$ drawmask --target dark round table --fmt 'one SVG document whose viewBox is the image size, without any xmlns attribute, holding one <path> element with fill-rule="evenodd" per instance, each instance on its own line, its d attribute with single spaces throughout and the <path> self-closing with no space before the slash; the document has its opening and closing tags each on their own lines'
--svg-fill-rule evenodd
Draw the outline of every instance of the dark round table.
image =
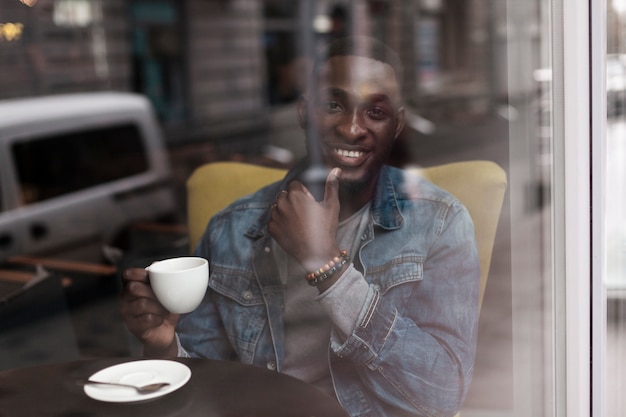
<svg viewBox="0 0 626 417">
<path fill-rule="evenodd" d="M 116 358 L 110 359 L 84 360 L 18 369 L 0 372 L 0 416 L 13 417 L 51 416 L 58 417 L 95 417 L 99 416 L 116 417 L 159 417 L 170 416 L 193 417 L 348 417 L 337 401 L 314 387 L 292 377 L 262 368 L 231 362 L 202 359 L 174 358 L 192 370 L 191 379 L 181 388 L 161 397 L 133 403 L 112 403 L 95 400 L 86 395 L 83 388 L 75 382 L 80 379 L 86 379 L 94 373 L 115 364 L 141 359 Z"/>
</svg>

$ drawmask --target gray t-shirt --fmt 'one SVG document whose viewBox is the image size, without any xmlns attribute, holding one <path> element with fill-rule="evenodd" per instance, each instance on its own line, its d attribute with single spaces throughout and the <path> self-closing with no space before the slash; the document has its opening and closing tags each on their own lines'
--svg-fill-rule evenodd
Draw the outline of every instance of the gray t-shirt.
<svg viewBox="0 0 626 417">
<path fill-rule="evenodd" d="M 347 335 L 351 333 L 367 292 L 367 285 L 358 271 L 351 265 L 337 282 L 323 294 L 318 294 L 317 289 L 309 285 L 305 280 L 306 271 L 292 258 L 286 254 L 278 244 L 274 242 L 274 254 L 285 291 L 285 358 L 282 372 L 291 375 L 314 385 L 331 395 L 335 395 L 330 373 L 328 356 L 330 335 L 333 323 L 339 334 Z M 357 254 L 361 239 L 367 225 L 369 216 L 369 204 L 338 225 L 337 240 L 340 248 L 348 250 L 350 258 Z M 350 288 L 350 302 L 346 300 L 342 295 Z"/>
</svg>

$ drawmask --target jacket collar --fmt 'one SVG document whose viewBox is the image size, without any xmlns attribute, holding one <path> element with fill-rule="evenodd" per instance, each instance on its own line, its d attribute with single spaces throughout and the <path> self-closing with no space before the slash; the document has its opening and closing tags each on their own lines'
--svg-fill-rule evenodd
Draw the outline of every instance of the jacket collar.
<svg viewBox="0 0 626 417">
<path fill-rule="evenodd" d="M 400 228 L 404 220 L 398 205 L 398 200 L 400 187 L 399 186 L 403 181 L 403 176 L 401 170 L 384 165 L 381 170 L 376 187 L 374 201 L 373 199 L 371 210 L 375 224 L 385 229 L 390 230 Z"/>
</svg>

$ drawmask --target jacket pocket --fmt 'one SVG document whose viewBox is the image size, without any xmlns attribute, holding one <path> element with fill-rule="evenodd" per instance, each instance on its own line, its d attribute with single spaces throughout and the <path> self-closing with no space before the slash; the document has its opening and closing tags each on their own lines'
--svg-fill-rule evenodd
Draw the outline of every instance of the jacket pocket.
<svg viewBox="0 0 626 417">
<path fill-rule="evenodd" d="M 395 258 L 384 264 L 371 266 L 367 268 L 366 275 L 366 279 L 376 287 L 380 292 L 383 295 L 396 286 L 407 283 L 416 283 L 423 280 L 423 257 L 410 255 L 412 256 L 404 256 Z M 411 293 L 408 291 L 407 296 Z"/>
<path fill-rule="evenodd" d="M 216 267 L 214 266 L 210 274 L 209 285 L 213 292 L 212 296 L 222 321 L 223 326 L 230 341 L 237 351 L 240 361 L 249 364 L 253 362 L 257 346 L 267 322 L 265 305 L 260 289 L 251 273 L 241 270 L 236 270 Z"/>
<path fill-rule="evenodd" d="M 248 306 L 263 305 L 263 298 L 259 287 L 251 272 L 243 270 L 238 270 L 212 266 L 210 274 L 209 283 L 210 288 L 219 294 L 226 297 L 243 306 Z"/>
</svg>

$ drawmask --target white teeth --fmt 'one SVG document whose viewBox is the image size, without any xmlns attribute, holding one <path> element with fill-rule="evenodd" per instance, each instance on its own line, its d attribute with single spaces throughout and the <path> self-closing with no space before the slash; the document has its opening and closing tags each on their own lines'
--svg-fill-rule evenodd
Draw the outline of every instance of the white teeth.
<svg viewBox="0 0 626 417">
<path fill-rule="evenodd" d="M 335 149 L 335 152 L 339 155 L 343 157 L 356 158 L 361 157 L 364 153 L 360 151 L 350 151 L 339 149 Z"/>
</svg>

